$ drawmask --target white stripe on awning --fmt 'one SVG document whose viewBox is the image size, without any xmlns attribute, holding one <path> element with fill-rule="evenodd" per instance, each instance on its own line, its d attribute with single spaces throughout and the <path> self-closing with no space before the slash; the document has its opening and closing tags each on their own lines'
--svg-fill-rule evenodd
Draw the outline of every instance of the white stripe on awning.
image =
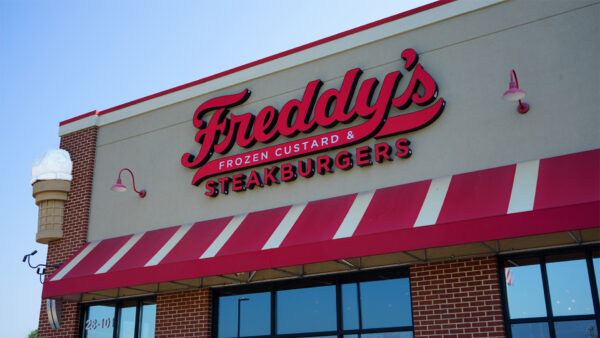
<svg viewBox="0 0 600 338">
<path fill-rule="evenodd" d="M 177 244 L 189 230 L 193 224 L 187 224 L 181 226 L 176 232 L 163 246 L 145 265 L 145 267 L 157 265 Z"/>
<path fill-rule="evenodd" d="M 69 272 L 82 260 L 101 242 L 96 240 L 95 242 L 91 242 L 73 259 L 63 268 L 51 279 L 53 281 L 60 280 Z"/>
<path fill-rule="evenodd" d="M 219 235 L 200 257 L 200 259 L 214 257 L 223 246 L 229 239 L 246 217 L 249 214 L 244 214 L 233 217 L 226 227 L 222 231 Z"/>
<path fill-rule="evenodd" d="M 334 239 L 343 238 L 352 236 L 365 213 L 374 195 L 375 190 L 367 192 L 364 192 L 357 195 L 351 207 L 345 217 L 343 221 L 333 238 Z"/>
<path fill-rule="evenodd" d="M 292 206 L 286 215 L 273 233 L 263 247 L 262 250 L 268 249 L 275 248 L 279 247 L 295 223 L 298 219 L 304 209 L 307 205 L 307 203 Z"/>
<path fill-rule="evenodd" d="M 145 233 L 140 233 L 132 236 L 113 256 L 99 269 L 94 273 L 96 274 L 105 273 L 117 263 L 139 240 Z"/>
<path fill-rule="evenodd" d="M 413 227 L 417 227 L 436 224 L 438 218 L 444 202 L 451 181 L 452 175 L 447 177 L 439 178 L 432 180 L 428 191 L 418 216 Z"/>
<path fill-rule="evenodd" d="M 539 160 L 531 161 L 517 164 L 507 213 L 508 214 L 533 210 L 539 170 Z"/>
</svg>

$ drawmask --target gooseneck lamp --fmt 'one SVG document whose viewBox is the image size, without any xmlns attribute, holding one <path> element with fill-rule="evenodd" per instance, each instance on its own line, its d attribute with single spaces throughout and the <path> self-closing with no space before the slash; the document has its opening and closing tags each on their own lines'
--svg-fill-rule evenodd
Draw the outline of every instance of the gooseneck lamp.
<svg viewBox="0 0 600 338">
<path fill-rule="evenodd" d="M 119 171 L 118 177 L 116 182 L 113 186 L 112 184 L 111 190 L 117 192 L 122 192 L 127 191 L 127 187 L 126 186 L 122 184 L 121 178 L 121 174 L 123 171 L 127 171 L 131 174 L 133 186 L 133 190 L 138 194 L 140 198 L 144 198 L 148 192 L 144 189 L 138 191 L 135 186 L 135 181 L 133 173 L 130 169 L 126 168 L 124 168 Z"/>
<path fill-rule="evenodd" d="M 525 91 L 519 88 L 517 76 L 515 70 L 511 68 L 511 79 L 509 85 L 509 89 L 503 94 L 503 98 L 508 101 L 519 101 L 519 106 L 517 107 L 517 111 L 522 114 L 528 113 L 530 106 L 526 103 L 521 101 L 526 95 Z"/>
</svg>

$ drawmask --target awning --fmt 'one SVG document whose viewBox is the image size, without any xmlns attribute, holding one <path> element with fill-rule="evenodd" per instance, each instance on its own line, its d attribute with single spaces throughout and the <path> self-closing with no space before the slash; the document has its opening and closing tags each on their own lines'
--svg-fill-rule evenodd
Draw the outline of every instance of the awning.
<svg viewBox="0 0 600 338">
<path fill-rule="evenodd" d="M 260 270 L 422 249 L 559 232 L 598 228 L 600 224 L 600 149 L 434 179 L 240 215 L 182 225 L 87 243 L 43 284 L 43 298 L 56 297 L 100 290 Z"/>
</svg>

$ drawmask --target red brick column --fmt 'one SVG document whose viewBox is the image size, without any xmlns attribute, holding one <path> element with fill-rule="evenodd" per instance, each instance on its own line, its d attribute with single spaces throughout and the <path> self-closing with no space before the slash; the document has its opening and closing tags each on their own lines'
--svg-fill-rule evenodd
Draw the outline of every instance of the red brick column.
<svg viewBox="0 0 600 338">
<path fill-rule="evenodd" d="M 97 127 L 91 127 L 63 136 L 60 143 L 60 148 L 69 152 L 73 165 L 71 188 L 65 205 L 63 229 L 64 238 L 48 243 L 47 264 L 52 265 L 63 263 L 73 255 L 86 242 L 88 226 L 96 147 Z M 38 337 L 78 337 L 80 308 L 79 304 L 72 302 L 64 302 L 60 329 L 50 329 L 46 311 L 45 300 L 42 300 L 40 315 Z M 49 267 L 46 272 L 46 277 L 55 270 Z"/>
<path fill-rule="evenodd" d="M 492 257 L 481 257 L 415 265 L 410 268 L 414 331 L 416 337 L 501 337 L 505 335 L 504 330 L 500 290 L 496 259 Z"/>
<path fill-rule="evenodd" d="M 161 294 L 157 294 L 156 324 L 155 337 L 159 338 L 168 337 L 210 337 L 211 329 L 212 295 L 210 289 L 199 289 L 189 291 Z"/>
</svg>

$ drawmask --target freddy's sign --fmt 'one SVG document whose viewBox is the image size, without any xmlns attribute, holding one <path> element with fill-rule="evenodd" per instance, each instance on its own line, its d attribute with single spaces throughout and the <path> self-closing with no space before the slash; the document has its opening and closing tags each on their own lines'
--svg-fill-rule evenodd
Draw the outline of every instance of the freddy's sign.
<svg viewBox="0 0 600 338">
<path fill-rule="evenodd" d="M 257 114 L 247 113 L 238 115 L 230 113 L 230 109 L 245 102 L 251 96 L 248 88 L 235 94 L 216 97 L 201 104 L 194 113 L 193 124 L 198 130 L 194 140 L 201 145 L 198 153 L 184 153 L 181 159 L 182 165 L 189 168 L 198 168 L 191 183 L 197 186 L 208 178 L 247 169 L 349 146 L 371 138 L 377 139 L 420 129 L 432 123 L 443 111 L 445 104 L 444 98 L 437 99 L 438 89 L 436 82 L 418 62 L 418 54 L 412 49 L 405 49 L 401 55 L 405 62 L 404 69 L 412 72 L 407 88 L 397 97 L 396 90 L 403 75 L 399 70 L 387 74 L 380 85 L 376 78 L 367 79 L 358 84 L 362 71 L 358 68 L 347 71 L 340 89 L 332 88 L 319 93 L 323 83 L 320 79 L 308 83 L 301 99 L 290 100 L 278 110 L 272 106 L 263 107 Z M 243 174 L 221 177 L 216 181 L 210 180 L 205 183 L 207 196 L 216 196 L 219 192 L 227 194 L 231 185 L 232 191 L 240 191 L 270 184 L 291 181 L 299 176 L 310 177 L 316 172 L 322 174 L 333 171 L 333 167 L 344 170 L 352 168 L 355 156 L 357 166 L 361 166 L 392 159 L 392 153 L 398 157 L 405 158 L 411 155 L 408 139 L 400 138 L 391 146 L 386 142 L 374 144 L 374 150 L 370 146 L 356 148 L 355 152 L 341 151 L 333 159 L 327 155 L 300 161 L 264 169 L 263 174 L 253 170 L 247 175 Z M 300 134 L 308 134 L 292 141 L 276 145 L 271 145 L 239 154 L 211 159 L 214 153 L 225 154 L 236 144 L 245 148 L 253 147 L 256 143 L 267 144 L 282 136 L 295 137 Z M 315 135 L 309 135 L 318 127 L 332 128 L 339 123 L 348 124 L 359 118 L 359 122 L 348 127 Z M 391 108 L 406 110 L 413 102 L 421 108 L 413 112 L 388 117 Z M 374 97 L 378 85 L 380 93 Z"/>
</svg>

